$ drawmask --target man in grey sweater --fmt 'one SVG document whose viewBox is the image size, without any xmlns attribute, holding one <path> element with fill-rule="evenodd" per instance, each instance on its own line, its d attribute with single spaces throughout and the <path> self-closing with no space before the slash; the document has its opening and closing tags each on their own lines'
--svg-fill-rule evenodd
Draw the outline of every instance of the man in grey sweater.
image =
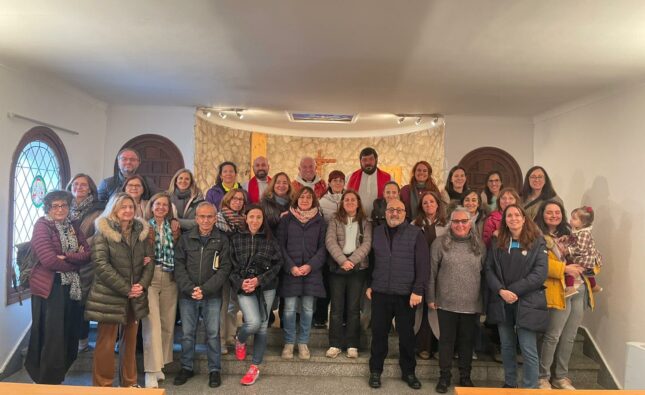
<svg viewBox="0 0 645 395">
<path fill-rule="evenodd" d="M 483 311 L 481 283 L 486 253 L 485 248 L 470 219 L 470 214 L 464 207 L 458 207 L 451 213 L 450 232 L 436 239 L 431 246 L 431 272 L 426 294 L 426 299 L 430 308 L 437 310 L 440 330 L 439 353 L 440 377 L 436 387 L 437 393 L 445 393 L 450 385 L 452 362 L 456 340 L 459 335 L 458 347 L 460 379 L 460 386 L 474 386 L 470 378 L 472 355 L 478 315 Z"/>
</svg>

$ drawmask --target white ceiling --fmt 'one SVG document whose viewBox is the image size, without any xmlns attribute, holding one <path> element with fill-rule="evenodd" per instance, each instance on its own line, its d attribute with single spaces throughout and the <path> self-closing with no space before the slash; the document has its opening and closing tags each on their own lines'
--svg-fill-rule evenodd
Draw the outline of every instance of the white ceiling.
<svg viewBox="0 0 645 395">
<path fill-rule="evenodd" d="M 207 0 L 0 0 L 0 62 L 12 68 L 34 71 L 63 80 L 97 98 L 111 104 L 244 107 L 257 110 L 257 116 L 247 122 L 287 128 L 285 111 L 365 113 L 365 119 L 385 113 L 441 113 L 446 114 L 532 117 L 563 103 L 613 88 L 645 81 L 645 1 L 609 0 L 598 1 L 548 0 L 325 0 L 219 1 Z M 390 128 L 394 117 L 382 117 Z M 352 127 L 360 128 L 360 120 Z"/>
</svg>

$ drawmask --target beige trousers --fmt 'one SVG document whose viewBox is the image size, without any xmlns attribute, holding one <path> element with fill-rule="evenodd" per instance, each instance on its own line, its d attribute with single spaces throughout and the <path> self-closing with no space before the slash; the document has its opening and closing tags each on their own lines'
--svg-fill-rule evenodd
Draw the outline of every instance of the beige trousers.
<svg viewBox="0 0 645 395">
<path fill-rule="evenodd" d="M 130 306 L 127 307 L 127 325 L 122 325 L 115 323 L 98 323 L 96 344 L 93 361 L 93 386 L 111 387 L 113 384 L 115 356 L 114 348 L 120 326 L 121 328 L 121 335 L 119 351 L 120 369 L 120 386 L 127 387 L 137 383 L 136 348 L 138 321 L 134 319 L 134 314 Z"/>
<path fill-rule="evenodd" d="M 232 292 L 230 283 L 227 281 L 224 285 L 222 291 L 222 305 L 220 313 L 220 338 L 222 346 L 226 346 L 226 343 L 235 344 L 234 340 L 237 330 L 237 314 L 239 310 L 239 306 L 236 295 Z"/>
<path fill-rule="evenodd" d="M 144 356 L 144 372 L 160 372 L 166 363 L 173 362 L 173 340 L 177 305 L 178 291 L 177 286 L 173 278 L 173 273 L 163 271 L 161 265 L 156 265 L 153 278 L 148 291 L 149 315 L 142 320 L 142 332 Z"/>
</svg>

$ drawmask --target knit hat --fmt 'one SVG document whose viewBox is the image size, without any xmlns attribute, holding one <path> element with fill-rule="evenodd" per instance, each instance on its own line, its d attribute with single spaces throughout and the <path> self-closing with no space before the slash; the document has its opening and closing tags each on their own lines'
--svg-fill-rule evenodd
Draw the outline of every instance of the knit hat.
<svg viewBox="0 0 645 395">
<path fill-rule="evenodd" d="M 328 180 L 328 182 L 330 182 L 334 179 L 339 178 L 343 179 L 344 182 L 345 180 L 345 175 L 342 171 L 338 170 L 333 170 L 333 171 L 329 173 Z"/>
</svg>

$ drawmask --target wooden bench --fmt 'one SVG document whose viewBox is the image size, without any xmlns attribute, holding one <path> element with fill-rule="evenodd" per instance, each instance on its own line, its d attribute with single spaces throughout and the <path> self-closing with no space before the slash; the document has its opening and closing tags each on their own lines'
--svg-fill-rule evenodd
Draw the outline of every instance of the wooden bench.
<svg viewBox="0 0 645 395">
<path fill-rule="evenodd" d="M 165 395 L 165 389 L 160 389 L 127 388 L 117 387 L 104 387 L 82 386 L 54 385 L 31 384 L 17 383 L 8 383 L 0 382 L 0 394 L 5 395 L 73 395 L 73 394 L 86 395 Z"/>
</svg>

